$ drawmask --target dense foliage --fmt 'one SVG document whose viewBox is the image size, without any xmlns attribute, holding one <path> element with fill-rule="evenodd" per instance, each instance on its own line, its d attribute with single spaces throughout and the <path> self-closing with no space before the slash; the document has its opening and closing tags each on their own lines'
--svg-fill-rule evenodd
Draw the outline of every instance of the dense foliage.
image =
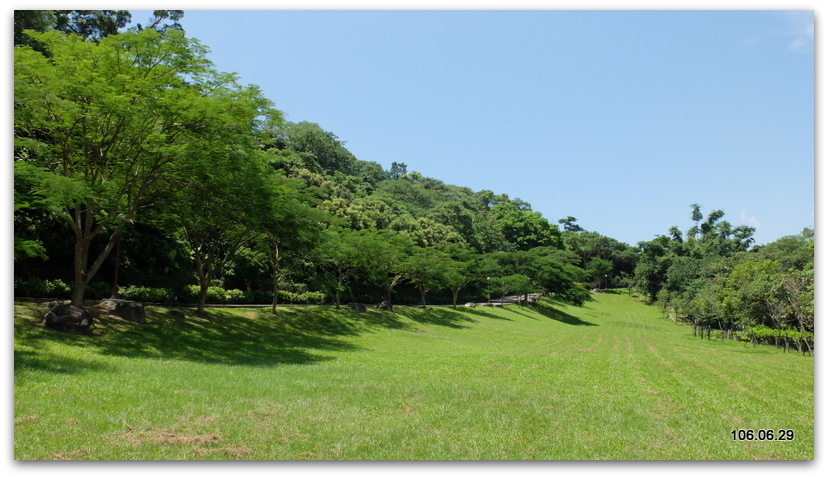
<svg viewBox="0 0 828 478">
<path fill-rule="evenodd" d="M 704 221 L 698 205 L 691 205 L 693 225 L 684 236 L 677 227 L 670 228 L 670 233 L 639 244 L 641 252 L 635 272 L 636 287 L 652 301 L 657 301 L 671 317 L 684 319 L 700 329 L 719 328 L 723 336 L 739 333 L 756 340 L 772 331 L 778 337 L 811 337 L 814 330 L 814 231 L 806 228 L 800 235 L 784 237 L 770 244 L 751 248 L 753 229 L 745 226 L 733 228 L 727 221 L 722 220 L 724 213 L 719 210 L 711 212 Z M 809 348 L 808 340 L 797 341 L 799 347 Z"/>
<path fill-rule="evenodd" d="M 580 226 L 572 215 L 552 224 L 525 201 L 487 190 L 477 191 L 426 177 L 389 157 L 390 169 L 356 158 L 336 135 L 311 122 L 288 123 L 255 86 L 239 86 L 234 75 L 217 71 L 206 58 L 207 48 L 187 36 L 179 23 L 183 12 L 159 10 L 145 26 L 124 29 L 131 17 L 124 11 L 15 11 L 14 180 L 15 294 L 66 297 L 79 305 L 85 298 L 117 295 L 151 301 L 196 303 L 200 312 L 208 302 L 273 302 L 330 302 L 463 303 L 506 295 L 551 294 L 578 305 L 589 299 L 589 289 L 634 288 L 668 312 L 698 326 L 726 330 L 793 330 L 802 335 L 813 331 L 813 230 L 760 247 L 753 246 L 752 227 L 733 227 L 717 209 L 704 218 L 698 205 L 692 205 L 692 227 L 684 234 L 678 229 L 633 247 Z"/>
<path fill-rule="evenodd" d="M 589 297 L 583 282 L 590 278 L 573 250 L 558 229 L 522 200 L 489 191 L 476 192 L 408 171 L 406 164 L 393 162 L 388 172 L 376 163 L 358 160 L 335 135 L 310 122 L 288 123 L 255 88 L 238 86 L 233 75 L 217 72 L 205 57 L 207 49 L 178 28 L 158 28 L 162 19 L 179 20 L 177 12 L 157 11 L 151 27 L 121 31 L 129 17 L 120 11 L 54 11 L 16 15 L 15 80 L 15 272 L 21 292 L 67 294 L 63 287 L 37 287 L 37 283 L 70 284 L 72 302 L 81 305 L 91 286 L 99 294 L 101 281 L 114 284 L 106 295 L 140 297 L 152 301 L 194 301 L 202 312 L 205 303 L 268 297 L 275 303 L 290 293 L 297 297 L 313 293 L 333 301 L 451 303 L 508 294 L 553 293 L 579 304 Z"/>
</svg>

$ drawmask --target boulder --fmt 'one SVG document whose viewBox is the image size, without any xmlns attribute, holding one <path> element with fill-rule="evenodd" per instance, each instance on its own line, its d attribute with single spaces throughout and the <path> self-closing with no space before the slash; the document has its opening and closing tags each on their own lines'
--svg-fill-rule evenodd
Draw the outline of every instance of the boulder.
<svg viewBox="0 0 828 478">
<path fill-rule="evenodd" d="M 476 304 L 472 302 L 467 302 L 465 305 L 465 307 L 476 307 Z"/>
<path fill-rule="evenodd" d="M 88 334 L 93 322 L 93 317 L 88 311 L 70 304 L 61 304 L 53 307 L 46 314 L 41 322 L 47 327 L 64 332 L 83 335 Z"/>
<path fill-rule="evenodd" d="M 354 310 L 358 312 L 366 312 L 367 310 L 365 304 L 359 303 L 349 303 L 348 306 L 350 307 Z"/>
<path fill-rule="evenodd" d="M 100 303 L 101 307 L 109 310 L 109 314 L 122 318 L 125 320 L 142 324 L 146 323 L 146 314 L 143 303 L 120 299 L 108 299 Z"/>
<path fill-rule="evenodd" d="M 388 310 L 388 311 L 392 310 L 392 305 L 389 301 L 385 300 L 384 300 L 376 306 L 380 309 L 383 310 Z"/>
</svg>

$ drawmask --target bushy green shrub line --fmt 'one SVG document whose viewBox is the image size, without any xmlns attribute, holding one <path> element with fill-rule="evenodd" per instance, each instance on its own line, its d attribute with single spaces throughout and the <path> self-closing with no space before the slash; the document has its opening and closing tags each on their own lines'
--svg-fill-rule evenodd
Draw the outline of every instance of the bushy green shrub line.
<svg viewBox="0 0 828 478">
<path fill-rule="evenodd" d="M 134 285 L 120 288 L 119 291 L 119 297 L 123 299 L 145 302 L 162 303 L 169 303 L 174 302 L 174 296 L 172 290 L 165 288 L 154 288 Z"/>
<path fill-rule="evenodd" d="M 195 303 L 198 297 L 199 285 L 186 285 L 177 297 L 171 288 L 157 288 L 131 285 L 119 288 L 119 298 L 143 302 L 162 303 Z M 71 286 L 62 280 L 28 279 L 24 280 L 14 277 L 14 296 L 19 297 L 31 297 L 69 299 L 71 292 Z M 206 300 L 207 304 L 266 304 L 272 302 L 272 291 L 244 291 L 237 289 L 226 290 L 222 287 L 212 286 L 208 288 Z M 327 296 L 321 292 L 294 292 L 283 290 L 279 292 L 279 302 L 294 304 L 322 304 Z M 100 282 L 96 282 L 88 285 L 85 292 L 86 299 L 102 299 L 111 296 L 111 285 Z"/>
<path fill-rule="evenodd" d="M 237 289 L 232 289 L 226 290 L 220 287 L 214 286 L 210 286 L 207 291 L 206 302 L 209 304 L 264 304 L 272 302 L 272 292 L 268 291 L 244 291 Z M 306 292 L 296 293 L 280 289 L 278 302 L 282 303 L 301 304 L 320 304 L 324 302 L 325 298 L 325 294 L 321 292 Z M 199 290 L 199 286 L 195 285 L 187 285 L 182 291 L 179 301 L 186 303 L 193 303 L 197 301 Z"/>
<path fill-rule="evenodd" d="M 23 280 L 16 277 L 14 279 L 14 295 L 17 297 L 31 297 L 54 298 L 61 298 L 59 299 L 69 298 L 71 293 L 71 287 L 65 282 L 59 279 L 49 280 L 51 279 L 35 279 L 37 278 Z"/>
<path fill-rule="evenodd" d="M 746 328 L 744 332 L 748 335 L 754 334 L 758 341 L 766 341 L 775 337 L 781 337 L 786 336 L 790 338 L 796 338 L 801 337 L 812 340 L 814 339 L 814 333 L 807 331 L 801 332 L 795 329 L 777 329 L 761 325 Z"/>
</svg>

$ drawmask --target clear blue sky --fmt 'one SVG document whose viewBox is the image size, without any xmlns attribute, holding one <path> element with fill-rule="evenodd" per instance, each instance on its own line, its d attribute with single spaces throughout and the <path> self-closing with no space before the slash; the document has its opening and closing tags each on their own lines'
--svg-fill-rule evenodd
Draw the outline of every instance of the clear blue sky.
<svg viewBox="0 0 828 478">
<path fill-rule="evenodd" d="M 691 226 L 689 204 L 700 203 L 704 214 L 722 208 L 729 223 L 755 226 L 757 244 L 766 243 L 814 225 L 814 17 L 811 11 L 272 11 L 187 10 L 181 22 L 188 34 L 212 49 L 209 57 L 219 70 L 238 73 L 241 83 L 258 85 L 291 122 L 310 121 L 337 135 L 359 159 L 378 162 L 387 170 L 394 161 L 408 164 L 408 170 L 477 191 L 487 189 L 525 200 L 552 222 L 571 215 L 584 227 L 633 245 L 677 226 L 684 231 Z M 149 12 L 135 11 L 133 21 L 145 21 Z"/>
</svg>

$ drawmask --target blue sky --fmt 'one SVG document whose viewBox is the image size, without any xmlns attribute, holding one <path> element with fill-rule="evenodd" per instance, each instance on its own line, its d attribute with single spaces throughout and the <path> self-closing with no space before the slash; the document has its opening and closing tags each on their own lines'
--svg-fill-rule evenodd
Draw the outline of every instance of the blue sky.
<svg viewBox="0 0 828 478">
<path fill-rule="evenodd" d="M 184 29 L 211 49 L 209 57 L 219 70 L 238 73 L 241 84 L 257 84 L 290 121 L 311 121 L 336 134 L 359 159 L 378 162 L 386 169 L 396 160 L 425 175 L 475 190 L 487 189 L 527 201 L 553 223 L 571 214 L 583 227 L 634 245 L 677 226 L 684 231 L 691 226 L 689 204 L 701 204 L 703 213 L 722 208 L 731 224 L 755 226 L 757 243 L 766 243 L 814 225 L 814 18 L 812 12 L 752 11 L 281 11 L 185 10 Z M 149 12 L 136 11 L 132 20 L 145 21 Z"/>
</svg>

